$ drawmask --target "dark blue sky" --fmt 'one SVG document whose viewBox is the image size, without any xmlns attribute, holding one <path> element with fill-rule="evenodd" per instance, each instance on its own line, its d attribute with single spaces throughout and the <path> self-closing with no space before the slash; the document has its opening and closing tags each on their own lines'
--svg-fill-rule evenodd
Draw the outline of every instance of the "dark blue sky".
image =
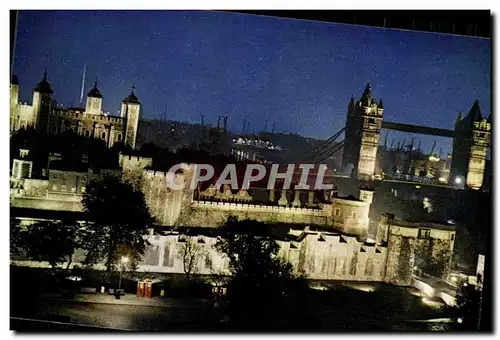
<svg viewBox="0 0 500 340">
<path fill-rule="evenodd" d="M 218 115 L 228 115 L 230 130 L 241 130 L 243 118 L 252 119 L 251 129 L 261 130 L 268 119 L 268 130 L 275 120 L 277 131 L 289 131 L 326 139 L 344 125 L 347 107 L 351 94 L 358 100 L 367 82 L 371 83 L 375 99 L 383 98 L 386 120 L 452 129 L 458 111 L 467 112 L 477 97 L 484 114 L 490 113 L 491 40 L 392 30 L 277 18 L 213 12 L 143 11 L 21 11 L 19 21 L 14 71 L 19 77 L 21 85 L 21 101 L 31 103 L 33 86 L 41 79 L 45 66 L 57 101 L 66 105 L 79 102 L 83 64 L 87 62 L 86 95 L 97 75 L 105 109 L 115 115 L 122 99 L 129 93 L 134 77 L 138 96 L 143 104 L 143 117 L 153 118 L 167 106 L 167 118 L 197 123 L 203 113 L 207 122 L 216 123 Z M 415 135 L 416 139 L 423 139 L 423 148 L 429 148 L 435 138 Z M 438 139 L 445 151 L 451 147 L 451 141 Z M 389 142 L 397 134 L 389 133 Z"/>
</svg>

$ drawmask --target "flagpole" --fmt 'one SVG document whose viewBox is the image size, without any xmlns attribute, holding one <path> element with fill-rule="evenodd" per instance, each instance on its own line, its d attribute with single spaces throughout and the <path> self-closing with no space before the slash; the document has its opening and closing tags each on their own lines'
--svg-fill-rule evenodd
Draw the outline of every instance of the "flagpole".
<svg viewBox="0 0 500 340">
<path fill-rule="evenodd" d="M 13 33 L 13 39 L 11 49 L 11 63 L 10 72 L 10 76 L 11 78 L 13 74 L 15 55 L 16 44 L 17 38 L 18 16 L 19 11 L 15 9 L 13 17 L 14 22 Z"/>
<path fill-rule="evenodd" d="M 80 100 L 80 109 L 82 104 L 84 92 L 85 77 L 86 73 L 86 61 L 84 64 L 84 67 L 82 79 L 81 93 Z"/>
</svg>

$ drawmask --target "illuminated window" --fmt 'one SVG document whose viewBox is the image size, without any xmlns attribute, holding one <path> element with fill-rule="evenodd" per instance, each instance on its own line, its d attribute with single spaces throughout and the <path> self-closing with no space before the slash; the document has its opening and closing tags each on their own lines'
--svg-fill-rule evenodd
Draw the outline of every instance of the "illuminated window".
<svg viewBox="0 0 500 340">
<path fill-rule="evenodd" d="M 57 191 L 57 185 L 53 185 L 52 188 L 53 191 Z"/>
<path fill-rule="evenodd" d="M 419 232 L 418 237 L 424 239 L 430 238 L 430 229 L 419 229 Z"/>
<path fill-rule="evenodd" d="M 76 193 L 76 188 L 74 187 L 72 187 L 71 190 L 72 193 Z"/>
<path fill-rule="evenodd" d="M 86 187 L 84 186 L 82 187 L 81 188 L 81 193 L 85 193 L 86 191 Z"/>
</svg>

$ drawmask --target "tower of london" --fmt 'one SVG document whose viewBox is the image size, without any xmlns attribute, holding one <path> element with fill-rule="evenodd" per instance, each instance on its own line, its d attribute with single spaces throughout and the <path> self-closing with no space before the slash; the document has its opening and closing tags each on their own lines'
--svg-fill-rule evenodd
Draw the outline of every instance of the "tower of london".
<svg viewBox="0 0 500 340">
<path fill-rule="evenodd" d="M 103 98 L 96 81 L 87 96 L 85 108 L 69 108 L 57 106 L 53 98 L 54 92 L 45 72 L 43 78 L 34 88 L 32 104 L 19 103 L 20 82 L 16 75 L 11 78 L 10 89 L 10 132 L 12 133 L 21 129 L 33 128 L 41 133 L 56 134 L 71 132 L 90 138 L 102 139 L 110 149 L 116 143 L 121 143 L 134 149 L 136 145 L 137 132 L 138 128 L 141 104 L 135 92 L 134 85 L 130 94 L 123 99 L 120 111 L 120 116 L 113 116 L 102 110 Z"/>
</svg>

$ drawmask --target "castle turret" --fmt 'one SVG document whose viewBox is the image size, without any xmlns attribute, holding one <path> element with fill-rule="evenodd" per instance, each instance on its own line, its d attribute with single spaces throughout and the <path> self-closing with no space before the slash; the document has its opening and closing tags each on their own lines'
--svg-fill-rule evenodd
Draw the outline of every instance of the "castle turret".
<svg viewBox="0 0 500 340">
<path fill-rule="evenodd" d="M 370 188 L 365 187 L 361 187 L 359 191 L 359 199 L 370 204 L 374 203 L 373 202 L 373 200 L 374 190 Z"/>
<path fill-rule="evenodd" d="M 369 82 L 366 86 L 364 91 L 360 99 L 360 102 L 361 106 L 366 107 L 368 107 L 372 105 L 373 100 L 373 96 L 371 90 L 371 86 Z"/>
<path fill-rule="evenodd" d="M 102 95 L 98 89 L 97 86 L 97 79 L 94 84 L 94 86 L 88 94 L 87 96 L 86 109 L 86 113 L 93 114 L 101 114 L 102 110 Z"/>
<path fill-rule="evenodd" d="M 344 149 L 342 159 L 342 165 L 345 171 L 352 171 L 350 169 L 361 178 L 371 179 L 375 173 L 376 159 L 378 148 L 383 112 L 383 105 L 381 101 L 378 105 L 373 97 L 370 84 L 367 84 L 363 93 L 359 101 L 353 106 L 349 105 L 345 129 Z"/>
<path fill-rule="evenodd" d="M 135 84 L 132 87 L 132 92 L 122 102 L 121 113 L 121 117 L 127 118 L 126 119 L 125 145 L 129 145 L 133 149 L 135 148 L 140 112 L 140 103 L 136 95 L 135 90 Z"/>
<path fill-rule="evenodd" d="M 48 132 L 48 123 L 52 102 L 52 97 L 53 91 L 50 84 L 47 79 L 47 73 L 45 69 L 43 78 L 37 85 L 34 90 L 33 99 L 33 111 L 32 122 L 29 122 L 28 125 L 33 125 L 38 130 L 42 132 Z"/>
<path fill-rule="evenodd" d="M 480 109 L 479 102 L 475 100 L 467 116 L 462 119 L 460 113 L 455 124 L 455 135 L 453 143 L 453 151 L 450 180 L 452 184 L 459 184 L 463 185 L 463 180 L 465 177 L 465 184 L 472 189 L 480 189 L 482 185 L 483 181 L 486 162 L 486 155 L 490 145 L 491 123 L 484 119 Z"/>
</svg>

